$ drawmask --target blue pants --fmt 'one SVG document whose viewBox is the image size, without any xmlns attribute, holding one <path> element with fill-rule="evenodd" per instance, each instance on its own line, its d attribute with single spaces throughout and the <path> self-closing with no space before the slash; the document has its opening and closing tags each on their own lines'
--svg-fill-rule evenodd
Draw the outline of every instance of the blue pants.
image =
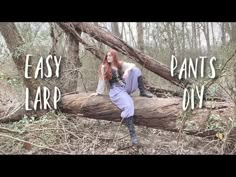
<svg viewBox="0 0 236 177">
<path fill-rule="evenodd" d="M 121 118 L 127 118 L 134 115 L 134 104 L 130 94 L 136 91 L 138 87 L 138 77 L 142 75 L 142 74 L 139 68 L 135 67 L 129 71 L 128 77 L 125 80 L 125 85 L 121 86 L 114 86 L 110 89 L 109 94 L 111 101 L 122 111 L 121 114 Z"/>
</svg>

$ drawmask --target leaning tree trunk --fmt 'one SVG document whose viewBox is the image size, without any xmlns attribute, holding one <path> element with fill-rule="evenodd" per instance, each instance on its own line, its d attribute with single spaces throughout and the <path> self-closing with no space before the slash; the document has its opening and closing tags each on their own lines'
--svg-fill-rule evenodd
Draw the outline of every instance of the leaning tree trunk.
<svg viewBox="0 0 236 177">
<path fill-rule="evenodd" d="M 25 45 L 23 37 L 20 34 L 15 24 L 11 22 L 1 22 L 0 25 L 0 31 L 5 40 L 6 44 L 12 55 L 12 58 L 21 77 L 26 87 L 30 89 L 29 95 L 31 99 L 34 98 L 37 87 L 41 84 L 40 83 L 37 79 L 32 78 L 30 79 L 26 79 L 24 76 L 24 72 L 26 56 L 24 45 Z M 33 75 L 34 77 L 34 72 L 33 68 L 29 70 L 28 75 L 32 77 Z"/>
<path fill-rule="evenodd" d="M 133 97 L 135 108 L 135 124 L 149 127 L 177 132 L 181 129 L 182 126 L 181 121 L 183 120 L 182 115 L 181 108 L 182 98 L 155 98 Z M 64 96 L 61 100 L 59 107 L 62 112 L 69 113 L 82 116 L 93 119 L 102 120 L 106 120 L 119 122 L 121 121 L 120 114 L 120 110 L 109 100 L 108 96 L 100 96 L 92 97 L 88 94 L 76 94 Z M 197 125 L 198 129 L 190 129 L 189 126 L 184 127 L 183 132 L 193 135 L 202 136 L 208 136 L 217 134 L 215 130 L 205 130 L 206 122 L 210 114 L 217 114 L 222 117 L 229 118 L 232 112 L 233 106 L 224 102 L 219 102 L 212 106 L 210 102 L 205 102 L 205 107 L 201 109 L 195 109 L 192 113 L 192 115 L 188 115 L 192 125 L 194 123 Z M 188 125 L 188 121 L 187 123 L 184 125 Z"/>
<path fill-rule="evenodd" d="M 169 81 L 174 84 L 184 89 L 184 85 L 188 83 L 186 80 L 180 80 L 176 77 L 172 77 L 170 72 L 170 68 L 167 66 L 159 62 L 155 59 L 130 46 L 121 39 L 110 33 L 101 29 L 90 23 L 80 22 L 78 23 L 69 23 L 69 25 L 73 25 L 76 31 L 81 31 L 86 33 L 97 40 L 102 42 L 107 45 L 128 56 L 132 59 L 136 61 L 144 67 L 149 70 Z M 61 26 L 66 23 L 58 23 L 62 25 Z"/>
<path fill-rule="evenodd" d="M 100 51 L 97 49 L 95 48 L 97 47 L 92 46 L 82 39 L 80 35 L 80 30 L 78 33 L 75 29 L 74 26 L 73 26 L 68 23 L 63 23 L 57 22 L 58 26 L 59 26 L 66 32 L 64 33 L 68 33 L 72 35 L 75 41 L 76 39 L 78 43 L 79 42 L 84 45 L 85 49 L 92 53 L 94 55 L 99 59 L 102 61 L 105 55 L 105 54 Z"/>
<path fill-rule="evenodd" d="M 29 69 L 28 73 L 28 77 L 29 76 L 33 78 L 25 78 L 25 72 L 24 74 L 25 67 L 26 55 L 27 55 L 26 51 L 27 49 L 25 45 L 23 37 L 20 34 L 15 24 L 11 22 L 3 22 L 1 23 L 0 24 L 0 31 L 6 42 L 7 46 L 11 53 L 12 54 L 12 58 L 15 64 L 20 76 L 22 79 L 25 87 L 29 89 L 29 104 L 31 104 L 31 101 L 34 100 L 37 89 L 40 85 L 41 84 L 38 79 L 34 79 L 34 68 Z M 0 118 L 0 122 L 3 122 L 14 121 L 22 119 L 22 118 L 24 114 L 28 115 L 32 115 L 36 111 L 26 111 L 24 108 L 25 104 L 20 104 L 18 105 L 14 105 L 13 111 L 16 107 L 17 108 L 13 113 L 9 113 L 5 116 Z M 43 114 L 44 111 L 39 112 Z M 42 104 L 44 100 L 42 98 Z"/>
</svg>

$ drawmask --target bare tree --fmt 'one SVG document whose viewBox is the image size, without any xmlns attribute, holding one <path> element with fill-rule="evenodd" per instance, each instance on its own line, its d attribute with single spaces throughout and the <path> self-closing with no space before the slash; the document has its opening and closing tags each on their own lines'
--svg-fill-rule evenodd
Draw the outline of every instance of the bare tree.
<svg viewBox="0 0 236 177">
<path fill-rule="evenodd" d="M 129 30 L 129 34 L 130 38 L 129 36 L 130 42 L 130 44 L 133 43 L 133 45 L 136 49 L 137 48 L 137 44 L 134 37 L 133 32 L 131 28 L 131 27 L 130 23 L 127 23 L 127 25 Z M 127 40 L 127 42 L 128 42 L 128 41 Z"/>
<path fill-rule="evenodd" d="M 124 25 L 125 27 L 124 22 L 122 22 L 121 33 L 120 39 L 121 37 L 123 40 L 124 34 Z"/>
<path fill-rule="evenodd" d="M 139 22 L 138 21 L 136 25 L 137 31 L 138 44 L 138 48 L 143 52 L 144 52 L 144 43 L 143 28 L 143 23 Z"/>
<path fill-rule="evenodd" d="M 228 41 L 231 43 L 236 41 L 235 38 L 236 40 L 236 23 L 225 23 L 225 31 L 229 36 L 230 40 Z"/>
<path fill-rule="evenodd" d="M 201 52 L 201 35 L 200 24 L 199 23 L 196 24 L 197 26 L 196 25 L 197 29 L 197 35 L 198 37 L 197 36 L 198 40 L 198 46 L 200 54 Z"/>
<path fill-rule="evenodd" d="M 79 56 L 79 44 L 74 38 L 71 34 L 67 34 L 67 47 L 68 45 L 67 54 L 67 65 L 66 69 L 67 71 L 65 77 L 66 77 L 70 80 L 68 80 L 68 85 L 65 85 L 66 91 L 67 92 L 72 92 L 77 90 L 77 87 L 78 83 L 77 83 L 79 76 L 79 71 L 78 71 L 81 64 Z M 78 34 L 81 35 L 81 32 Z"/>
<path fill-rule="evenodd" d="M 207 22 L 203 23 L 201 25 L 202 28 L 201 28 L 203 32 L 204 36 L 206 40 L 207 46 L 207 52 L 210 53 L 211 48 L 210 44 L 210 40 L 209 27 L 209 23 Z"/>
<path fill-rule="evenodd" d="M 196 51 L 197 45 L 196 31 L 196 23 L 194 22 L 192 22 L 192 38 L 193 42 L 192 43 L 192 47 L 194 50 L 195 51 Z"/>
<path fill-rule="evenodd" d="M 172 29 L 172 35 L 174 39 L 173 38 L 175 45 L 176 43 L 177 48 L 176 46 L 177 54 L 180 55 L 181 55 L 181 50 L 179 38 L 177 32 L 177 28 L 175 24 L 175 22 L 173 22 Z"/>
<path fill-rule="evenodd" d="M 211 23 L 211 27 L 212 33 L 211 31 L 212 35 L 212 45 L 215 46 L 216 45 L 214 31 L 214 25 L 212 21 Z"/>
<path fill-rule="evenodd" d="M 223 23 L 220 23 L 221 31 L 221 40 L 223 47 L 226 43 L 225 30 L 225 22 L 221 22 Z"/>
<path fill-rule="evenodd" d="M 29 79 L 25 78 L 24 72 L 26 55 L 27 55 L 26 52 L 25 43 L 23 38 L 20 34 L 16 26 L 13 22 L 4 22 L 0 23 L 0 31 L 6 42 L 7 46 L 10 51 L 12 55 L 12 58 L 20 75 L 24 82 L 24 85 L 30 90 L 29 93 L 30 100 L 34 99 L 37 89 L 40 84 L 39 80 L 33 78 Z M 34 75 L 34 68 L 31 68 L 28 72 L 29 77 Z"/>
<path fill-rule="evenodd" d="M 119 29 L 118 22 L 111 22 L 111 25 L 112 33 L 118 37 L 121 37 L 121 35 L 119 31 Z"/>
<path fill-rule="evenodd" d="M 66 32 L 64 36 L 64 31 L 54 23 L 50 23 L 51 36 L 52 40 L 52 46 L 51 53 L 54 54 L 62 56 L 61 64 L 61 68 L 60 70 L 62 74 L 60 80 L 56 79 L 53 81 L 55 82 L 59 85 L 62 93 L 74 92 L 77 88 L 77 84 L 79 73 L 78 68 L 79 70 L 80 64 L 81 65 L 79 57 L 79 45 L 78 41 L 75 41 L 73 37 L 70 33 L 67 33 Z M 62 44 L 62 43 L 64 43 L 64 48 Z M 80 31 L 79 36 L 81 33 Z"/>
<path fill-rule="evenodd" d="M 126 26 L 124 22 L 122 22 L 122 27 L 123 25 L 122 30 L 123 28 L 122 33 L 122 37 L 124 38 L 121 38 L 125 40 L 124 41 L 128 42 L 127 39 L 127 37 Z"/>
<path fill-rule="evenodd" d="M 233 87 L 230 89 L 232 93 L 232 95 L 234 106 L 234 118 L 232 124 L 233 125 L 229 132 L 227 136 L 225 141 L 224 152 L 226 153 L 235 154 L 236 134 L 236 127 L 234 125 L 235 125 L 236 117 L 236 94 L 235 90 L 236 86 L 236 61 L 234 58 L 233 62 L 234 62 L 232 66 L 233 74 Z M 230 43 L 235 45 L 236 41 L 236 33 L 235 35 L 236 29 L 236 24 L 234 23 L 226 23 L 226 29 L 228 32 L 230 36 Z"/>
<path fill-rule="evenodd" d="M 186 34 L 185 35 L 187 40 L 187 44 L 186 47 L 187 45 L 190 49 L 192 45 L 191 35 L 190 37 L 190 31 L 187 27 L 188 23 L 186 22 L 185 28 Z"/>
<path fill-rule="evenodd" d="M 163 32 L 161 30 L 161 24 L 157 23 L 156 26 L 157 32 L 156 39 L 157 37 L 157 42 L 159 45 L 160 52 L 163 48 L 163 44 L 162 39 Z"/>
<path fill-rule="evenodd" d="M 185 55 L 185 24 L 186 23 L 182 22 L 182 31 L 181 35 L 182 39 L 182 47 L 181 58 L 183 58 Z M 182 60 L 183 59 L 181 59 L 181 60 Z"/>
<path fill-rule="evenodd" d="M 169 22 L 167 22 L 166 27 L 168 39 L 168 42 L 170 50 L 170 54 L 168 55 L 172 56 L 170 55 L 175 55 L 174 41 L 174 37 L 171 29 L 171 23 Z"/>
<path fill-rule="evenodd" d="M 231 23 L 231 40 L 232 42 L 236 42 L 236 23 Z"/>
</svg>

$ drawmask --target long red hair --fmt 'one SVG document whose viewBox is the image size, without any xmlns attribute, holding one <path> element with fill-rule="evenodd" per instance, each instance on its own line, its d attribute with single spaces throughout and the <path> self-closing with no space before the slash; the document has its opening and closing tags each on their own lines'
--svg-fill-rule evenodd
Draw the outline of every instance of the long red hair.
<svg viewBox="0 0 236 177">
<path fill-rule="evenodd" d="M 112 77 L 112 70 L 111 65 L 109 62 L 108 64 L 107 57 L 108 52 L 110 52 L 113 58 L 113 65 L 117 67 L 120 73 L 121 71 L 121 66 L 123 62 L 124 61 L 119 60 L 117 56 L 117 51 L 113 49 L 109 49 L 109 50 L 106 54 L 103 60 L 101 65 L 100 64 L 98 72 L 100 79 L 101 77 L 101 67 L 103 64 L 104 66 L 104 79 L 106 80 L 110 80 Z"/>
</svg>

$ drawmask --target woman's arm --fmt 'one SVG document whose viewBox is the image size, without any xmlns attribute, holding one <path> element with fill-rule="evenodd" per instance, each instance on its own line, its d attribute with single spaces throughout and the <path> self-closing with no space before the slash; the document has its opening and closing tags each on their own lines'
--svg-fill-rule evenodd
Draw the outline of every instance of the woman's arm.
<svg viewBox="0 0 236 177">
<path fill-rule="evenodd" d="M 104 65 L 102 65 L 101 68 L 101 77 L 100 75 L 99 79 L 96 91 L 97 94 L 104 94 L 105 84 L 106 86 L 104 76 Z"/>
</svg>

